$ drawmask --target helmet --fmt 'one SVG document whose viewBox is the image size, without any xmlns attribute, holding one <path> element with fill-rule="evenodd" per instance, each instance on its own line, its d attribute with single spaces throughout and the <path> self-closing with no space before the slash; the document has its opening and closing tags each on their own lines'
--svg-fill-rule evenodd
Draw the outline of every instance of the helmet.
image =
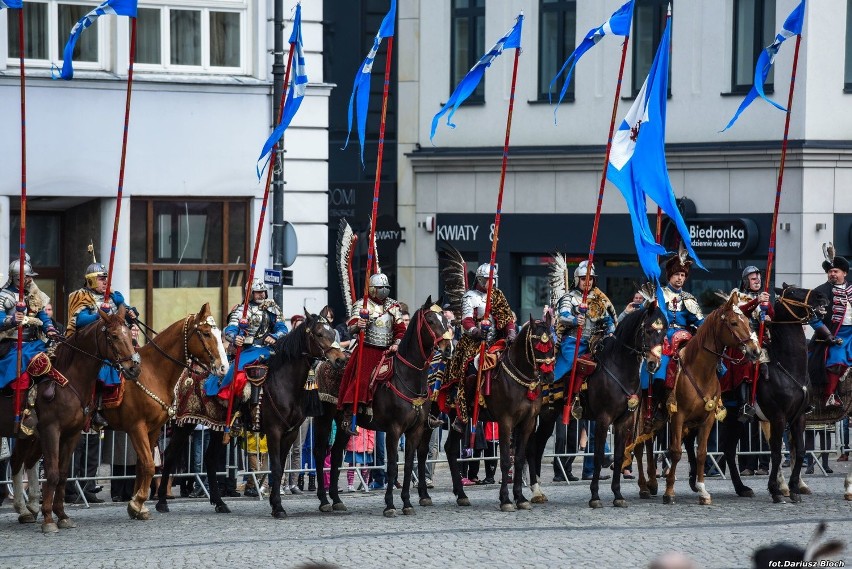
<svg viewBox="0 0 852 569">
<path fill-rule="evenodd" d="M 761 274 L 760 270 L 756 266 L 750 265 L 744 268 L 741 275 L 741 289 L 745 291 L 748 287 L 748 277 L 752 274 L 756 273 L 759 275 Z"/>
<path fill-rule="evenodd" d="M 252 283 L 251 288 L 252 293 L 259 292 L 263 292 L 266 299 L 268 296 L 268 290 L 266 285 L 263 280 L 264 279 L 259 278 L 255 278 Z"/>
<path fill-rule="evenodd" d="M 97 277 L 108 277 L 108 272 L 105 266 L 101 263 L 93 262 L 86 268 L 85 276 L 86 286 L 93 289 L 97 286 Z"/>
<path fill-rule="evenodd" d="M 20 258 L 11 262 L 9 268 L 9 276 L 12 281 L 16 281 L 20 279 Z M 35 273 L 29 260 L 25 260 L 24 265 L 24 276 L 31 277 L 38 276 L 38 273 Z"/>
<path fill-rule="evenodd" d="M 475 275 L 477 283 L 480 287 L 484 289 L 487 287 L 489 276 L 491 266 L 490 263 L 482 263 L 477 269 Z M 495 264 L 493 274 L 494 282 L 494 286 L 496 286 L 498 274 L 497 267 Z"/>
<path fill-rule="evenodd" d="M 591 266 L 591 270 L 589 273 L 588 269 L 589 265 L 587 260 L 583 260 L 577 267 L 574 272 L 574 287 L 579 288 L 581 280 L 585 280 L 587 273 L 591 279 L 596 279 L 596 274 L 595 269 L 593 263 Z"/>
<path fill-rule="evenodd" d="M 377 300 L 382 301 L 389 297 L 390 289 L 389 281 L 386 275 L 382 273 L 376 273 L 370 276 L 368 290 L 369 296 Z"/>
</svg>

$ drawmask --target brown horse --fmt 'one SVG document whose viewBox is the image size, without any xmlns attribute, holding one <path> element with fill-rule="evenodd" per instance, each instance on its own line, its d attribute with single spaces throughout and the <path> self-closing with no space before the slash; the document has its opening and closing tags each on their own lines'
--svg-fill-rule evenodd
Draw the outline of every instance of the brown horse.
<svg viewBox="0 0 852 569">
<path fill-rule="evenodd" d="M 125 325 L 125 309 L 123 305 L 115 314 L 107 314 L 99 310 L 100 319 L 76 332 L 72 337 L 60 343 L 56 350 L 54 366 L 68 379 L 67 385 L 60 387 L 53 381 L 43 381 L 37 387 L 35 406 L 38 418 L 37 437 L 19 440 L 14 449 L 12 459 L 12 471 L 17 473 L 24 464 L 29 470 L 43 452 L 46 481 L 42 489 L 42 533 L 55 533 L 60 529 L 77 527 L 64 510 L 65 484 L 68 476 L 71 457 L 81 434 L 94 409 L 94 392 L 99 370 L 105 362 L 116 367 L 128 378 L 136 378 L 141 370 L 140 359 L 134 348 L 129 328 Z M 23 492 L 23 488 L 15 488 L 15 495 Z M 0 418 L 8 415 L 0 410 Z M 54 523 L 53 514 L 57 515 L 58 521 Z"/>
<path fill-rule="evenodd" d="M 150 513 L 145 503 L 149 495 L 151 481 L 154 474 L 153 450 L 162 427 L 174 413 L 173 405 L 175 386 L 184 370 L 195 370 L 207 375 L 223 376 L 227 369 L 227 359 L 222 342 L 220 331 L 211 315 L 209 303 L 205 303 L 197 314 L 190 314 L 169 326 L 139 350 L 142 361 L 141 373 L 136 380 L 128 382 L 120 406 L 104 410 L 104 414 L 113 429 L 128 433 L 137 456 L 134 495 L 126 507 L 131 519 L 150 519 Z"/>
<path fill-rule="evenodd" d="M 510 512 L 518 509 L 531 509 L 530 502 L 524 497 L 522 487 L 527 445 L 535 428 L 536 419 L 541 409 L 541 398 L 542 366 L 550 366 L 554 360 L 555 344 L 552 332 L 552 320 L 549 312 L 544 321 L 532 319 L 521 328 L 516 339 L 503 353 L 497 366 L 492 373 L 490 394 L 482 390 L 485 407 L 483 420 L 498 422 L 499 427 L 501 472 L 502 478 L 499 496 L 502 511 Z M 460 450 L 461 434 L 451 428 L 445 447 L 458 506 L 469 506 L 470 502 L 464 491 L 457 462 Z M 508 492 L 509 469 L 512 465 L 510 454 L 510 444 L 514 444 L 514 462 L 513 495 L 515 504 L 510 500 Z M 473 395 L 473 386 L 468 377 L 468 392 Z M 467 401 L 475 401 L 475 396 L 471 396 Z"/>
<path fill-rule="evenodd" d="M 718 410 L 722 409 L 721 389 L 716 370 L 727 347 L 737 348 L 752 362 L 757 361 L 760 353 L 756 336 L 751 330 L 748 319 L 738 307 L 740 303 L 739 296 L 735 291 L 725 304 L 708 315 L 695 335 L 680 352 L 680 361 L 674 387 L 668 400 L 676 402 L 676 410 L 670 416 L 670 435 L 669 456 L 671 463 L 666 479 L 666 489 L 663 501 L 668 504 L 674 503 L 674 484 L 677 465 L 682 455 L 682 445 L 685 441 L 690 467 L 689 479 L 691 488 L 699 494 L 699 504 L 710 505 L 712 500 L 705 487 L 703 466 L 707 453 L 707 443 Z M 636 439 L 640 497 L 645 498 L 656 492 L 656 464 L 653 457 L 650 435 L 646 434 Z M 648 458 L 648 481 L 642 469 L 641 442 L 647 442 Z M 695 447 L 696 438 L 698 442 L 697 457 Z"/>
</svg>

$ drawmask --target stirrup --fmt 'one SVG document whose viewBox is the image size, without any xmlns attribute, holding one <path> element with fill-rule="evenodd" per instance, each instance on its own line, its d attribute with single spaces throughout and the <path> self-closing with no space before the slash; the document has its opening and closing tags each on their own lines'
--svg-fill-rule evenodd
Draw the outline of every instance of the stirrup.
<svg viewBox="0 0 852 569">
<path fill-rule="evenodd" d="M 434 429 L 439 427 L 443 425 L 443 421 L 438 418 L 428 414 L 427 419 L 427 427 L 430 429 Z"/>
<path fill-rule="evenodd" d="M 461 434 L 464 434 L 467 423 L 459 417 L 456 417 L 452 425 L 452 429 Z"/>
<path fill-rule="evenodd" d="M 825 403 L 825 407 L 842 407 L 843 405 L 840 399 L 833 392 L 828 398 Z"/>
<path fill-rule="evenodd" d="M 756 412 L 754 407 L 748 403 L 745 403 L 740 407 L 738 417 L 738 421 L 746 423 L 755 417 Z"/>
<path fill-rule="evenodd" d="M 109 426 L 108 422 L 105 418 L 101 413 L 100 410 L 96 410 L 92 417 L 91 423 L 91 427 L 97 430 L 101 430 Z"/>
</svg>

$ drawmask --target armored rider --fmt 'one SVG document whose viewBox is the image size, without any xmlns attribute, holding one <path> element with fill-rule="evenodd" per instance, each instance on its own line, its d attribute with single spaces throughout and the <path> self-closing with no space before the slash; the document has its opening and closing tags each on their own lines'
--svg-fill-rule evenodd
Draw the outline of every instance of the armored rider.
<svg viewBox="0 0 852 569">
<path fill-rule="evenodd" d="M 830 243 L 823 246 L 825 260 L 821 265 L 827 276 L 827 282 L 814 288 L 829 300 L 830 308 L 822 318 L 817 317 L 810 323 L 815 331 L 814 337 L 828 344 L 824 359 L 826 382 L 824 394 L 826 407 L 842 407 L 843 403 L 836 393 L 841 379 L 852 361 L 852 306 L 852 284 L 846 278 L 851 264 L 846 258 L 834 255 L 834 247 Z"/>
<path fill-rule="evenodd" d="M 574 271 L 573 285 L 557 302 L 558 323 L 557 330 L 561 344 L 553 377 L 558 379 L 569 373 L 574 360 L 575 347 L 577 347 L 576 332 L 578 326 L 583 327 L 577 357 L 589 352 L 593 338 L 601 338 L 614 333 L 617 314 L 609 298 L 596 286 L 597 282 L 594 265 L 589 269 L 588 261 L 582 261 Z M 581 309 L 583 294 L 587 290 L 586 309 Z"/>
<path fill-rule="evenodd" d="M 461 323 L 462 333 L 447 369 L 447 385 L 457 384 L 456 411 L 457 415 L 452 428 L 463 434 L 469 418 L 464 386 L 464 380 L 469 364 L 478 353 L 482 339 L 490 345 L 503 338 L 511 342 L 517 336 L 516 326 L 510 306 L 504 294 L 496 285 L 498 274 L 495 266 L 493 276 L 495 283 L 492 288 L 491 307 L 491 314 L 485 315 L 487 288 L 491 263 L 483 263 L 476 270 L 474 288 L 465 292 L 461 300 Z"/>
<path fill-rule="evenodd" d="M 666 386 L 666 374 L 673 351 L 672 347 L 675 334 L 686 335 L 691 338 L 690 328 L 696 328 L 703 323 L 704 317 L 695 297 L 683 289 L 693 263 L 682 246 L 678 253 L 667 260 L 664 267 L 667 283 L 662 289 L 665 305 L 660 307 L 666 317 L 668 324 L 668 329 L 666 333 L 666 340 L 660 360 L 660 365 L 653 377 L 653 398 L 658 406 L 658 411 L 662 412 L 669 392 Z M 644 363 L 641 372 L 641 383 L 642 389 L 648 389 L 652 379 Z M 662 419 L 662 414 L 657 417 Z"/>
<path fill-rule="evenodd" d="M 740 303 L 739 307 L 749 320 L 752 331 L 758 332 L 762 315 L 768 323 L 774 316 L 774 309 L 770 302 L 770 295 L 762 290 L 762 280 L 760 270 L 755 266 L 749 265 L 743 270 L 741 282 L 738 291 L 740 299 L 745 301 Z M 739 411 L 739 420 L 746 422 L 755 415 L 755 411 L 750 403 L 751 395 L 751 387 L 755 370 L 755 365 L 747 360 L 739 363 L 731 363 L 727 372 L 731 388 L 740 387 L 740 397 L 743 403 Z M 765 349 L 762 349 L 758 372 L 762 379 L 768 377 L 768 356 Z M 729 348 L 734 361 L 742 359 L 742 353 L 734 348 Z"/>
<path fill-rule="evenodd" d="M 341 382 L 337 407 L 342 409 L 354 402 L 357 382 L 359 412 L 362 404 L 370 403 L 369 384 L 374 370 L 379 364 L 385 352 L 395 353 L 406 330 L 399 302 L 389 296 L 391 289 L 388 278 L 384 273 L 378 272 L 369 277 L 367 305 L 364 311 L 362 302 L 354 302 L 347 324 L 349 333 L 354 337 L 364 330 L 364 343 L 356 346 L 346 366 Z M 360 359 L 357 378 L 355 374 Z M 349 421 L 347 413 L 345 421 Z"/>
<path fill-rule="evenodd" d="M 84 286 L 69 295 L 68 304 L 70 317 L 66 330 L 66 336 L 71 336 L 78 330 L 98 320 L 100 310 L 110 313 L 116 313 L 121 305 L 126 307 L 126 321 L 134 332 L 138 331 L 135 322 L 139 312 L 133 307 L 128 306 L 122 293 L 116 290 L 111 291 L 109 298 L 104 299 L 108 278 L 108 272 L 106 266 L 96 261 L 93 250 L 89 248 L 93 261 L 87 267 L 84 278 Z M 111 388 L 121 384 L 121 373 L 106 361 L 98 375 L 98 395 L 97 408 L 92 419 L 92 425 L 100 429 L 108 425 L 101 412 L 103 395 L 102 388 Z"/>
<path fill-rule="evenodd" d="M 239 371 L 263 358 L 267 358 L 271 355 L 270 348 L 280 338 L 289 333 L 280 309 L 273 299 L 268 298 L 268 290 L 262 278 L 255 278 L 251 286 L 251 294 L 246 314 L 246 319 L 242 320 L 244 304 L 237 305 L 228 316 L 228 324 L 223 331 L 223 336 L 231 345 L 243 347 L 240 356 Z M 213 397 L 233 382 L 235 370 L 231 365 L 222 379 L 212 375 L 205 381 L 206 394 Z"/>
</svg>

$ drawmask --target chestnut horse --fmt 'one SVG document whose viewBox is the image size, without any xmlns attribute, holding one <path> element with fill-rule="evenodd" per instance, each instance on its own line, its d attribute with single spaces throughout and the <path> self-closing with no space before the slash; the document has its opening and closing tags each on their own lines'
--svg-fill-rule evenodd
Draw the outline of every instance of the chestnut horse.
<svg viewBox="0 0 852 569">
<path fill-rule="evenodd" d="M 515 341 L 510 344 L 501 356 L 496 368 L 492 372 L 490 394 L 483 387 L 482 394 L 485 404 L 483 420 L 498 422 L 500 443 L 500 461 L 502 478 L 499 496 L 502 511 L 509 512 L 517 509 L 530 509 L 532 504 L 524 497 L 522 488 L 527 446 L 535 427 L 536 420 L 541 408 L 541 398 L 542 366 L 550 367 L 554 360 L 555 350 L 551 316 L 549 312 L 543 321 L 532 319 L 521 328 Z M 462 435 L 451 428 L 445 447 L 453 483 L 453 490 L 459 506 L 469 506 L 470 502 L 464 491 L 458 466 L 458 460 Z M 510 444 L 514 444 L 514 453 L 513 504 L 508 493 L 509 470 L 511 466 Z M 467 377 L 468 401 L 475 401 L 475 375 L 473 381 Z"/>
<path fill-rule="evenodd" d="M 131 519 L 150 519 L 150 512 L 145 505 L 154 473 L 153 450 L 162 427 L 174 413 L 173 407 L 175 386 L 184 370 L 195 370 L 222 377 L 227 369 L 227 359 L 222 342 L 220 331 L 211 315 L 209 303 L 205 303 L 197 314 L 190 314 L 174 323 L 148 341 L 139 351 L 142 361 L 141 373 L 137 379 L 128 382 L 120 406 L 103 410 L 111 428 L 128 433 L 137 456 L 134 496 L 126 506 Z"/>
<path fill-rule="evenodd" d="M 122 305 L 116 314 L 107 314 L 99 310 L 100 319 L 81 329 L 56 347 L 54 365 L 68 380 L 67 385 L 61 387 L 51 380 L 41 382 L 37 387 L 35 406 L 38 419 L 37 436 L 18 441 L 12 454 L 12 471 L 18 473 L 23 465 L 30 470 L 43 452 L 46 481 L 42 489 L 42 533 L 55 533 L 61 528 L 72 528 L 77 526 L 64 511 L 65 484 L 68 476 L 71 457 L 81 434 L 94 409 L 94 392 L 99 370 L 105 362 L 117 368 L 128 378 L 136 378 L 141 371 L 140 358 L 135 351 L 129 329 L 125 323 L 125 309 Z M 23 495 L 23 487 L 15 487 L 15 496 Z M 4 421 L 12 414 L 0 411 L 0 416 Z M 53 514 L 57 515 L 58 521 L 54 523 Z M 22 479 L 18 475 L 15 479 L 18 483 Z"/>
<path fill-rule="evenodd" d="M 680 358 L 674 387 L 668 400 L 676 402 L 676 410 L 670 416 L 670 436 L 669 455 L 671 463 L 666 479 L 666 489 L 663 502 L 670 505 L 675 501 L 674 484 L 677 465 L 682 455 L 682 446 L 685 441 L 690 467 L 689 479 L 692 490 L 699 493 L 699 504 L 711 505 L 711 495 L 705 490 L 703 465 L 706 459 L 708 439 L 718 411 L 723 410 L 720 385 L 716 371 L 727 347 L 739 349 L 752 363 L 758 360 L 760 352 L 756 335 L 752 332 L 748 319 L 739 308 L 739 295 L 734 291 L 726 303 L 708 315 L 692 339 L 680 351 Z M 651 432 L 641 435 L 631 447 L 635 446 L 639 477 L 640 497 L 647 498 L 656 493 L 656 463 L 653 456 L 652 433 L 659 429 L 659 425 L 651 425 Z M 648 480 L 642 468 L 642 445 L 644 441 L 648 452 Z M 698 442 L 697 456 L 695 448 L 696 438 Z"/>
</svg>

